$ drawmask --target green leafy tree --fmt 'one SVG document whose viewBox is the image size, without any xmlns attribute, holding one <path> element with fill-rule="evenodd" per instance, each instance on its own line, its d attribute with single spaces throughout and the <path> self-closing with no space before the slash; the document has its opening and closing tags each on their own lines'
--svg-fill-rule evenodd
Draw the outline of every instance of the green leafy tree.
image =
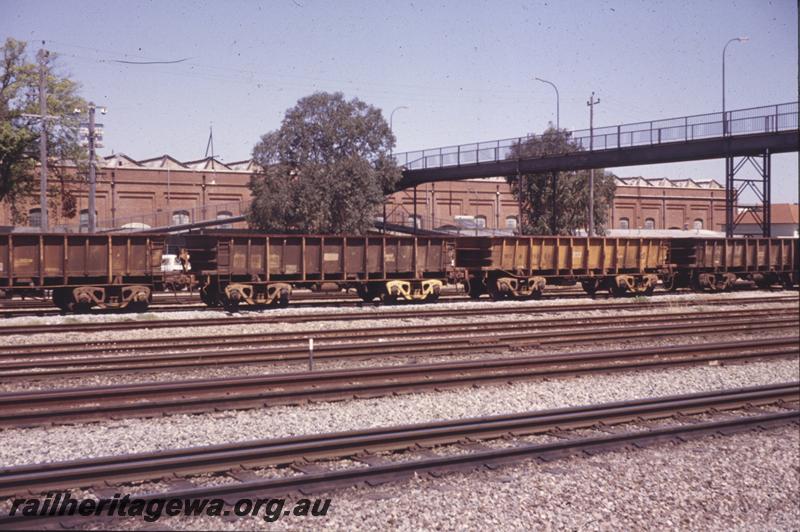
<svg viewBox="0 0 800 532">
<path fill-rule="evenodd" d="M 15 223 L 23 222 L 26 216 L 25 201 L 36 189 L 37 180 L 38 144 L 42 130 L 41 119 L 29 115 L 39 115 L 39 65 L 28 58 L 25 42 L 8 38 L 0 49 L 0 169 L 0 200 L 9 203 Z M 45 61 L 45 75 L 47 114 L 53 118 L 44 121 L 48 145 L 48 189 L 49 211 L 59 208 L 63 217 L 75 217 L 76 203 L 74 192 L 84 180 L 87 159 L 86 150 L 79 145 L 77 133 L 79 119 L 73 113 L 75 108 L 86 109 L 86 102 L 78 95 L 79 85 L 67 77 L 57 73 L 57 55 L 49 54 Z M 65 163 L 72 166 L 73 170 L 67 170 Z"/>
<path fill-rule="evenodd" d="M 589 192 L 589 170 L 557 172 L 555 196 L 553 189 L 553 173 L 522 174 L 520 183 L 516 175 L 506 177 L 515 197 L 519 200 L 521 193 L 523 214 L 522 233 L 535 235 L 550 234 L 570 235 L 581 229 L 588 230 Z M 542 135 L 534 136 L 512 146 L 508 159 L 527 158 L 537 158 L 552 155 L 561 155 L 582 151 L 580 145 L 570 138 L 566 130 L 555 129 L 551 126 Z M 594 183 L 594 218 L 596 234 L 602 234 L 606 226 L 615 191 L 615 175 L 602 169 L 596 169 Z M 552 215 L 555 197 L 555 221 Z"/>
<path fill-rule="evenodd" d="M 392 192 L 401 172 L 389 155 L 395 139 L 380 110 L 357 99 L 345 100 L 342 93 L 318 92 L 299 100 L 295 106 L 286 112 L 280 128 L 264 135 L 253 151 L 254 160 L 261 169 L 252 175 L 250 185 L 253 195 L 250 223 L 265 231 L 280 232 L 337 233 L 362 234 L 373 225 L 374 216 L 385 195 Z"/>
</svg>

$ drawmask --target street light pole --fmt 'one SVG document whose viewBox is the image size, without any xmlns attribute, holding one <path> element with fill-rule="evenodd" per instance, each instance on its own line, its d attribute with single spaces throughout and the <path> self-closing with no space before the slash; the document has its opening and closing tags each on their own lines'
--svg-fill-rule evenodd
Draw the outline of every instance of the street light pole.
<svg viewBox="0 0 800 532">
<path fill-rule="evenodd" d="M 560 113 L 559 92 L 557 86 L 553 82 L 540 78 L 536 77 L 535 80 L 548 84 L 554 88 L 556 95 L 556 116 L 557 120 L 556 125 L 557 129 L 560 129 Z"/>
<path fill-rule="evenodd" d="M 594 168 L 590 168 L 589 193 L 589 227 L 588 236 L 594 236 Z M 590 109 L 590 151 L 593 151 L 593 109 L 594 105 L 599 104 L 601 99 L 597 98 L 595 101 L 594 91 L 593 91 L 587 105 Z"/>
<path fill-rule="evenodd" d="M 396 111 L 403 109 L 408 109 L 408 106 L 398 106 L 391 111 L 390 116 L 390 131 L 393 136 L 393 116 Z M 386 214 L 386 198 L 384 198 L 383 205 L 383 222 L 382 224 L 384 235 L 386 231 Z M 415 195 L 414 199 L 415 203 L 414 208 L 414 219 L 415 233 L 416 231 L 416 187 L 415 190 Z M 393 155 L 393 151 L 394 141 L 390 147 L 390 159 Z"/>
<path fill-rule="evenodd" d="M 737 42 L 746 43 L 750 39 L 744 35 L 743 37 L 739 37 L 728 40 L 723 48 L 722 57 L 722 111 L 723 131 L 723 135 L 727 134 L 726 106 L 725 103 L 725 56 L 728 45 L 733 42 Z"/>
</svg>

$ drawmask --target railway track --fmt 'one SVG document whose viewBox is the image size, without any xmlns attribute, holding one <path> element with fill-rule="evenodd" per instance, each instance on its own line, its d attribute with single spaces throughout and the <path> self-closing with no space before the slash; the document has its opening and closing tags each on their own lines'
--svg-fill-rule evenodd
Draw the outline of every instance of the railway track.
<svg viewBox="0 0 800 532">
<path fill-rule="evenodd" d="M 291 306 L 303 308 L 308 307 L 350 307 L 375 306 L 380 303 L 365 303 L 355 293 L 327 293 L 302 292 L 293 294 Z M 34 300 L 15 300 L 11 302 L 0 303 L 0 318 L 6 318 L 32 316 L 56 316 L 65 314 L 48 301 Z M 191 296 L 187 295 L 175 296 L 163 293 L 160 297 L 156 297 L 147 309 L 147 313 L 172 312 L 183 312 L 203 310 L 208 308 L 200 299 L 198 295 Z M 445 302 L 454 302 L 469 301 L 469 297 L 454 290 L 443 293 L 439 300 Z M 94 309 L 89 310 L 88 315 L 97 315 L 132 314 L 127 309 L 112 310 Z M 550 295 L 550 297 L 588 297 L 583 291 L 572 290 Z"/>
<path fill-rule="evenodd" d="M 152 350 L 168 350 L 173 351 L 242 346 L 266 345 L 309 339 L 339 341 L 431 332 L 443 335 L 479 329 L 483 333 L 493 333 L 532 327 L 543 328 L 570 325 L 577 327 L 588 327 L 598 325 L 619 324 L 621 318 L 617 316 L 594 316 L 583 318 L 570 318 L 509 319 L 468 323 L 448 323 L 445 329 L 442 324 L 327 329 L 321 330 L 313 329 L 288 332 L 248 333 L 224 335 L 209 335 L 171 336 L 167 347 L 163 338 L 147 339 L 128 339 L 82 342 L 55 342 L 0 346 L 0 363 L 20 358 L 28 360 L 58 356 L 78 356 L 92 353 L 105 354 L 129 352 L 142 354 Z M 745 310 L 730 310 L 694 311 L 688 315 L 681 312 L 668 312 L 657 315 L 651 314 L 625 315 L 637 324 L 725 318 L 734 319 L 753 317 L 780 317 L 794 314 L 794 308 L 780 304 L 773 307 Z"/>
<path fill-rule="evenodd" d="M 800 382 L 780 384 L 504 415 L 255 441 L 14 467 L 0 470 L 0 497 L 68 489 L 118 486 L 128 482 L 161 479 L 175 487 L 169 491 L 135 496 L 147 500 L 158 498 L 221 498 L 229 504 L 242 497 L 281 497 L 293 492 L 312 493 L 365 483 L 374 484 L 402 480 L 413 474 L 470 471 L 482 466 L 494 468 L 507 463 L 533 459 L 548 461 L 581 453 L 587 454 L 696 438 L 799 423 Z M 1 528 L 68 526 L 66 518 L 2 518 Z M 553 434 L 555 441 L 544 443 L 517 441 L 498 449 L 480 443 L 503 437 L 516 438 Z M 182 477 L 207 473 L 226 474 L 231 482 L 199 487 Z M 416 460 L 388 461 L 378 453 L 410 451 L 428 456 Z M 292 468 L 295 474 L 267 477 L 256 475 L 251 469 L 265 467 Z M 350 459 L 359 466 L 333 470 L 325 469 L 323 460 Z M 426 450 L 455 444 L 468 453 L 438 455 Z M 599 435 L 574 437 L 570 430 L 599 429 Z M 743 409 L 749 412 L 719 419 L 719 413 Z M 699 414 L 714 414 L 712 422 L 690 417 Z M 625 424 L 647 425 L 647 430 L 629 430 Z M 780 410 L 766 413 L 759 409 L 767 406 Z M 669 419 L 679 419 L 679 424 L 663 425 Z"/>
<path fill-rule="evenodd" d="M 292 294 L 291 308 L 304 308 L 327 307 L 340 308 L 351 307 L 358 308 L 383 306 L 378 302 L 366 303 L 353 293 L 312 293 Z M 31 316 L 38 317 L 65 315 L 62 311 L 54 307 L 52 303 L 30 300 L 17 300 L 10 304 L 0 304 L 0 319 Z M 147 308 L 147 313 L 203 311 L 208 308 L 198 297 L 182 296 L 172 301 L 170 293 L 160 297 L 161 301 L 152 304 Z M 559 288 L 546 290 L 541 300 L 572 299 L 582 299 L 591 297 L 598 300 L 615 299 L 607 294 L 599 293 L 589 297 L 582 289 L 566 288 Z M 472 301 L 469 297 L 458 291 L 454 290 L 444 293 L 437 301 L 451 303 Z M 87 315 L 117 315 L 134 314 L 125 309 L 113 310 L 91 309 Z M 684 290 L 676 292 L 658 291 L 648 297 L 666 297 L 693 292 Z M 272 310 L 267 307 L 256 307 L 252 309 L 239 308 L 241 310 Z M 750 285 L 740 290 L 751 289 Z M 482 300 L 489 301 L 485 295 Z"/>
<path fill-rule="evenodd" d="M 226 409 L 238 409 L 306 402 L 382 396 L 392 394 L 524 380 L 650 369 L 700 364 L 738 362 L 794 357 L 800 354 L 798 336 L 793 336 L 747 341 L 705 343 L 628 349 L 439 363 L 224 378 L 5 393 L 0 395 L 0 427 L 36 426 L 51 423 L 82 422 L 113 418 L 158 416 L 167 413 L 195 413 Z"/>
<path fill-rule="evenodd" d="M 106 331 L 184 327 L 189 325 L 193 328 L 226 325 L 277 323 L 295 323 L 317 321 L 352 321 L 361 320 L 445 317 L 459 317 L 530 313 L 542 313 L 599 310 L 615 310 L 673 308 L 677 305 L 684 306 L 739 306 L 775 303 L 796 303 L 799 297 L 793 293 L 732 299 L 704 299 L 675 301 L 668 297 L 654 300 L 609 300 L 605 302 L 580 303 L 553 305 L 543 305 L 535 303 L 520 303 L 512 305 L 496 304 L 489 302 L 477 302 L 469 308 L 443 309 L 432 306 L 408 308 L 396 307 L 385 307 L 354 312 L 312 313 L 282 313 L 278 314 L 253 312 L 242 315 L 185 320 L 177 319 L 88 322 L 61 324 L 45 324 L 0 326 L 0 335 L 22 334 L 31 335 L 47 333 Z"/>
<path fill-rule="evenodd" d="M 225 365 L 231 367 L 248 364 L 305 362 L 308 358 L 307 338 L 326 339 L 331 343 L 316 343 L 314 359 L 325 360 L 460 355 L 534 346 L 546 346 L 618 340 L 623 341 L 681 336 L 734 333 L 754 331 L 798 329 L 796 310 L 783 308 L 741 312 L 720 311 L 673 315 L 652 315 L 630 316 L 621 327 L 619 317 L 598 317 L 579 320 L 568 318 L 544 320 L 509 320 L 468 324 L 440 325 L 307 331 L 290 333 L 252 334 L 229 337 L 206 337 L 203 341 L 190 338 L 170 339 L 169 353 L 164 353 L 164 341 L 131 341 L 120 346 L 108 341 L 98 345 L 76 344 L 48 351 L 48 345 L 16 347 L 0 351 L 0 379 L 29 381 L 49 378 L 82 377 L 104 373 L 127 374 Z M 108 357 L 112 349 L 126 353 Z M 92 352 L 106 356 L 80 356 Z M 249 346 L 241 349 L 230 349 L 238 345 Z M 195 351 L 211 347 L 216 351 Z M 277 347 L 256 346 L 283 344 Z"/>
</svg>

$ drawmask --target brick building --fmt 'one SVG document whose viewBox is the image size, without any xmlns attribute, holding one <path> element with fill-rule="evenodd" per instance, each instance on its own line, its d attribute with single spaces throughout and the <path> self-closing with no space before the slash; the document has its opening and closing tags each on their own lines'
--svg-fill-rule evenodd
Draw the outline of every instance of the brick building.
<svg viewBox="0 0 800 532">
<path fill-rule="evenodd" d="M 96 204 L 98 228 L 138 228 L 155 227 L 237 216 L 245 212 L 250 202 L 249 180 L 254 166 L 250 160 L 227 163 L 211 158 L 182 162 L 168 155 L 138 161 L 123 154 L 116 154 L 98 160 Z M 618 179 L 611 215 L 613 229 L 700 229 L 725 230 L 724 187 L 714 180 L 676 180 L 631 177 Z M 418 224 L 420 228 L 479 229 L 513 232 L 518 222 L 518 205 L 503 177 L 486 179 L 429 184 L 417 187 L 416 198 Z M 412 226 L 414 213 L 414 191 L 405 190 L 388 197 L 385 215 L 388 222 Z M 79 231 L 88 225 L 88 185 L 82 185 L 77 192 L 79 217 L 67 220 L 58 212 L 49 212 L 51 228 Z M 28 226 L 37 227 L 39 218 L 38 198 L 31 197 L 28 205 L 21 206 L 20 211 L 28 213 Z M 0 225 L 12 225 L 8 205 L 4 205 L 0 212 Z M 241 221 L 234 227 L 246 227 Z"/>
</svg>

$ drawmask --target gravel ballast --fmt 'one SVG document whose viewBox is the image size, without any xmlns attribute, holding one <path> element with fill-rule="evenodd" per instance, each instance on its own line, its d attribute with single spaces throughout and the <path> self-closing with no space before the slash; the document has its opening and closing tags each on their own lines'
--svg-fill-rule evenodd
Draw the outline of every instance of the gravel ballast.
<svg viewBox="0 0 800 532">
<path fill-rule="evenodd" d="M 265 523 L 262 516 L 225 520 L 218 518 L 164 519 L 157 524 L 173 529 L 242 530 L 264 529 L 273 530 L 460 530 L 630 530 L 653 529 L 710 530 L 797 530 L 800 516 L 800 429 L 791 427 L 662 445 L 639 450 L 605 453 L 591 457 L 575 457 L 542 464 L 526 461 L 489 471 L 450 473 L 436 479 L 423 474 L 408 480 L 374 487 L 357 487 L 310 496 L 332 501 L 325 517 L 285 517 L 275 523 Z M 139 528 L 143 522 L 128 520 L 115 523 L 115 529 Z"/>
<path fill-rule="evenodd" d="M 796 359 L 734 366 L 706 366 L 511 384 L 369 399 L 191 415 L 176 415 L 162 418 L 121 420 L 80 425 L 7 430 L 0 432 L 0 464 L 13 465 L 212 444 L 314 433 L 341 431 L 363 428 L 517 412 L 721 389 L 798 380 L 799 367 Z"/>
</svg>

